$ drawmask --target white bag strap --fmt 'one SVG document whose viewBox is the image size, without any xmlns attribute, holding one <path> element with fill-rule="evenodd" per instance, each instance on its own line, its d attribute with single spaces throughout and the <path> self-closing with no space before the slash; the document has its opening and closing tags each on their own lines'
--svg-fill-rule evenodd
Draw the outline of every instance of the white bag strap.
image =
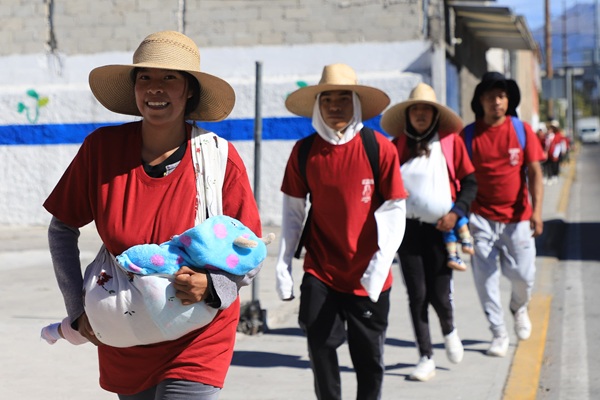
<svg viewBox="0 0 600 400">
<path fill-rule="evenodd" d="M 217 215 L 223 215 L 222 191 L 227 163 L 228 155 L 228 142 L 214 133 L 195 126 L 192 128 L 191 143 L 191 148 L 196 178 L 197 194 L 196 217 L 195 221 L 196 225 L 202 223 L 206 218 Z"/>
</svg>

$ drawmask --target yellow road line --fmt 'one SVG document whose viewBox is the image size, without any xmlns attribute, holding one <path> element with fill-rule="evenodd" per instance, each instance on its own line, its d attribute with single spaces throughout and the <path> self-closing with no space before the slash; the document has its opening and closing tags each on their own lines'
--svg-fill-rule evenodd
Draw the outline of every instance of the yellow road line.
<svg viewBox="0 0 600 400">
<path fill-rule="evenodd" d="M 538 282 L 543 289 L 533 294 L 532 298 L 529 304 L 529 313 L 533 327 L 531 336 L 528 340 L 519 342 L 513 358 L 507 381 L 504 389 L 503 400 L 536 400 L 544 354 L 549 322 L 552 298 L 550 294 L 548 282 Z M 576 174 L 576 161 L 578 153 L 578 148 L 573 153 L 568 165 L 569 169 L 560 193 L 556 212 L 562 216 L 566 216 L 566 214 L 571 187 Z M 548 272 L 537 278 L 544 281 L 549 280 L 549 267 L 543 269 Z"/>
<path fill-rule="evenodd" d="M 505 386 L 503 400 L 533 400 L 536 398 L 544 352 L 549 321 L 552 296 L 540 294 L 536 294 L 532 298 L 529 304 L 529 313 L 533 327 L 531 336 L 528 340 L 520 342 L 515 352 L 508 380 Z"/>
</svg>

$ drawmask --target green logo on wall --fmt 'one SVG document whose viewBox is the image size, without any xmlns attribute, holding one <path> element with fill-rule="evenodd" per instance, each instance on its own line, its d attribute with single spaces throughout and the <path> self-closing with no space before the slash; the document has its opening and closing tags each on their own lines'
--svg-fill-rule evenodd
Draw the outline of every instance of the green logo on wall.
<svg viewBox="0 0 600 400">
<path fill-rule="evenodd" d="M 28 120 L 31 124 L 37 123 L 39 116 L 39 112 L 40 108 L 46 106 L 49 101 L 48 97 L 40 97 L 38 93 L 35 90 L 31 89 L 26 92 L 27 95 L 35 100 L 35 109 L 33 110 L 22 102 L 19 102 L 18 107 L 18 113 L 25 113 Z"/>
</svg>

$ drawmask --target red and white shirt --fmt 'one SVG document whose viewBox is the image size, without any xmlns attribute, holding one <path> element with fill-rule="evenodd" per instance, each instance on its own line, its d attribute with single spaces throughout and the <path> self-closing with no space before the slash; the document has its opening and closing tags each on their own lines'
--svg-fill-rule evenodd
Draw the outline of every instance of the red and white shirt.
<svg viewBox="0 0 600 400">
<path fill-rule="evenodd" d="M 151 178 L 144 171 L 141 159 L 141 122 L 102 128 L 88 135 L 76 156 L 43 206 L 58 219 L 71 226 L 81 227 L 93 221 L 103 242 L 112 254 L 118 254 L 134 245 L 148 243 L 162 243 L 193 226 L 196 212 L 196 182 L 191 153 L 187 152 L 176 169 L 163 178 Z M 101 386 L 108 391 L 124 394 L 135 394 L 170 378 L 194 381 L 222 388 L 232 358 L 239 313 L 239 298 L 225 310 L 221 310 L 209 325 L 175 340 L 151 345 L 120 348 L 105 346 L 98 347 Z M 258 211 L 243 162 L 234 147 L 229 143 L 227 167 L 223 187 L 223 213 L 239 220 L 260 236 L 261 226 Z"/>
<path fill-rule="evenodd" d="M 379 183 L 375 189 L 373 173 L 360 134 L 346 143 L 336 145 L 327 142 L 317 135 L 309 152 L 306 170 L 306 180 L 310 186 L 312 221 L 305 245 L 307 251 L 304 262 L 304 270 L 322 281 L 336 291 L 362 296 L 369 295 L 359 282 L 373 256 L 378 251 L 377 228 L 374 213 L 386 200 L 407 198 L 402 182 L 397 154 L 395 148 L 387 138 L 376 132 L 376 138 L 379 145 Z M 299 145 L 297 142 L 290 155 L 281 189 L 283 193 L 296 198 L 305 198 L 310 190 L 299 171 L 298 160 Z M 390 274 L 381 290 L 387 290 L 391 285 L 392 279 Z M 373 195 L 375 190 L 381 195 Z"/>
<path fill-rule="evenodd" d="M 522 148 L 510 118 L 506 117 L 504 123 L 498 126 L 489 126 L 481 119 L 476 121 L 475 130 L 472 142 L 472 162 L 475 167 L 475 174 L 478 185 L 477 196 L 471 206 L 471 212 L 482 216 L 493 221 L 504 223 L 514 223 L 530 219 L 532 212 L 527 184 L 525 168 L 530 163 L 543 161 L 545 157 L 538 138 L 527 123 L 523 123 L 526 135 L 525 148 Z M 460 134 L 464 139 L 464 131 Z"/>
</svg>

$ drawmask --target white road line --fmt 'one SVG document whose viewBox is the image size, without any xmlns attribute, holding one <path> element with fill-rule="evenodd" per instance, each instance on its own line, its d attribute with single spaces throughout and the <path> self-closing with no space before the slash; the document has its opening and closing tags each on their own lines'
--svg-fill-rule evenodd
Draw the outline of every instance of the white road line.
<svg viewBox="0 0 600 400">
<path fill-rule="evenodd" d="M 582 270 L 584 262 L 570 261 L 565 272 L 565 287 L 561 355 L 560 399 L 571 400 L 569 399 L 589 400 L 589 381 L 587 357 L 587 345 L 585 315 L 585 307 L 582 278 Z M 572 229 L 570 241 L 573 245 L 570 254 L 572 260 L 580 260 L 582 255 L 581 248 L 581 239 L 579 229 Z M 579 187 L 571 198 L 570 210 L 572 214 L 570 221 L 581 222 Z M 565 269 L 565 263 L 561 263 Z"/>
</svg>

